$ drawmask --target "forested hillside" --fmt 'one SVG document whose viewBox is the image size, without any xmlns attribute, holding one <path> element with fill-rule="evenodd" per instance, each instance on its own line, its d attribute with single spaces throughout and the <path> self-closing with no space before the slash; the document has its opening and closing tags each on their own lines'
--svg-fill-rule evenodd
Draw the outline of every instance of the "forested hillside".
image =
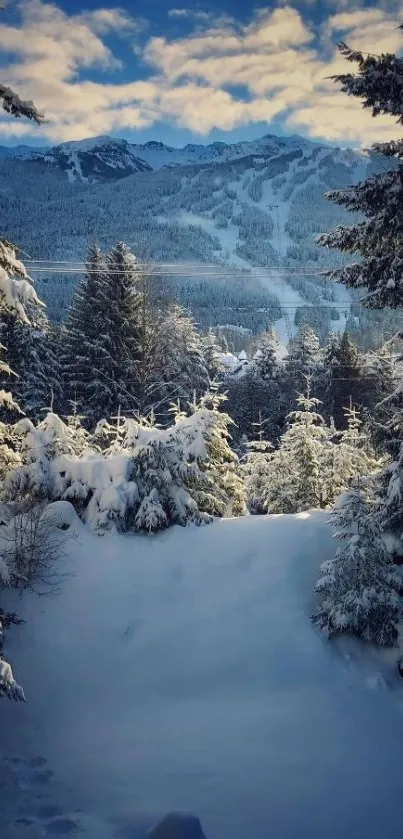
<svg viewBox="0 0 403 839">
<path fill-rule="evenodd" d="M 294 332 L 301 319 L 316 327 L 323 341 L 329 331 L 343 331 L 347 317 L 350 328 L 363 343 L 374 339 L 373 321 L 358 307 L 350 311 L 355 299 L 319 274 L 327 267 L 341 264 L 342 256 L 317 246 L 314 237 L 330 227 L 347 221 L 350 213 L 325 201 L 324 193 L 338 184 L 347 185 L 381 168 L 377 156 L 330 148 L 298 138 L 276 138 L 269 136 L 257 142 L 170 150 L 158 143 L 135 146 L 108 138 L 63 145 L 40 155 L 24 150 L 17 156 L 0 158 L 0 209 L 4 233 L 35 260 L 83 260 L 89 244 L 95 240 L 103 250 L 111 247 L 119 239 L 124 239 L 140 259 L 154 263 L 208 263 L 224 267 L 226 276 L 201 276 L 190 267 L 188 275 L 169 279 L 171 293 L 189 307 L 201 326 L 234 324 L 257 334 L 281 316 L 281 304 Z M 36 266 L 34 276 L 53 320 L 63 319 L 77 278 L 77 273 L 51 273 Z M 383 315 L 380 328 L 387 332 L 393 327 Z M 279 272 L 286 277 L 279 283 Z"/>
</svg>

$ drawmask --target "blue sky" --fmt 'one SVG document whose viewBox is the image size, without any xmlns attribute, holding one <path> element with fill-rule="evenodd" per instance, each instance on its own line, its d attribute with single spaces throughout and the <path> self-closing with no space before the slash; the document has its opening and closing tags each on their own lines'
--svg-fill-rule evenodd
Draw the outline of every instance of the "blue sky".
<svg viewBox="0 0 403 839">
<path fill-rule="evenodd" d="M 396 28 L 403 16 L 403 0 L 382 0 L 378 4 L 337 0 L 298 0 L 257 6 L 247 0 L 212 0 L 182 4 L 177 0 L 138 0 L 117 5 L 90 0 L 84 4 L 71 0 L 52 3 L 41 0 L 10 0 L 0 19 L 0 79 L 42 109 L 49 121 L 39 129 L 21 120 L 0 115 L 0 143 L 10 145 L 20 143 L 49 144 L 104 134 L 125 137 L 136 143 L 155 138 L 176 146 L 189 142 L 233 141 L 254 138 L 269 132 L 297 134 L 339 145 L 364 145 L 400 134 L 395 122 L 386 116 L 376 120 L 355 101 L 345 96 L 325 77 L 347 69 L 335 46 L 340 39 L 370 52 L 399 51 L 403 48 L 403 33 Z"/>
</svg>

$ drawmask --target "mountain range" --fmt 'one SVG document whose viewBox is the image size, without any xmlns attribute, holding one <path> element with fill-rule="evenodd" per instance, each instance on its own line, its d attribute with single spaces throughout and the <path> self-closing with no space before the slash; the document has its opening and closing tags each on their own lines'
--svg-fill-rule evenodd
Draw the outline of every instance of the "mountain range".
<svg viewBox="0 0 403 839">
<path fill-rule="evenodd" d="M 52 147 L 31 147 L 23 145 L 12 147 L 0 146 L 0 159 L 10 158 L 52 164 L 64 171 L 71 182 L 92 183 L 118 179 L 138 172 L 155 170 L 167 167 L 197 164 L 221 164 L 236 160 L 259 157 L 263 160 L 275 159 L 285 153 L 296 151 L 307 160 L 315 160 L 320 149 L 325 149 L 336 159 L 350 167 L 365 164 L 367 157 L 366 153 L 347 150 L 335 149 L 315 143 L 298 136 L 284 138 L 269 134 L 258 140 L 233 143 L 215 142 L 208 145 L 188 144 L 182 148 L 175 148 L 158 141 L 150 141 L 143 144 L 133 144 L 124 139 L 103 136 L 77 141 L 68 142 Z"/>
<path fill-rule="evenodd" d="M 183 303 L 190 306 L 201 324 L 233 326 L 259 331 L 268 321 L 282 318 L 291 334 L 302 314 L 322 332 L 342 328 L 354 313 L 356 331 L 368 329 L 368 315 L 356 306 L 349 292 L 330 283 L 323 276 L 323 269 L 342 263 L 342 255 L 318 247 L 315 243 L 316 234 L 352 219 L 349 213 L 325 200 L 326 191 L 355 183 L 385 167 L 373 153 L 332 147 L 299 137 L 278 137 L 268 134 L 258 140 L 232 144 L 188 145 L 178 150 L 155 140 L 141 145 L 110 137 L 100 137 L 43 148 L 0 148 L 0 209 L 4 236 L 18 244 L 34 260 L 84 260 L 88 245 L 95 240 L 106 250 L 123 238 L 141 259 L 156 262 L 217 264 L 222 275 L 200 277 L 200 269 L 170 280 Z M 69 302 L 77 275 L 45 273 L 35 261 L 30 265 L 53 318 L 61 319 Z"/>
</svg>

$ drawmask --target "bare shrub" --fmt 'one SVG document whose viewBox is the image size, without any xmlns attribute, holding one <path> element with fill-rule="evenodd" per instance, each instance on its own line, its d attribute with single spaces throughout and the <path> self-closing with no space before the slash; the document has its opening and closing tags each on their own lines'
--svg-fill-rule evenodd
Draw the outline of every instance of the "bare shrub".
<svg viewBox="0 0 403 839">
<path fill-rule="evenodd" d="M 40 595 L 49 594 L 57 594 L 61 583 L 69 574 L 60 571 L 60 560 L 65 557 L 66 544 L 73 536 L 56 526 L 53 520 L 45 514 L 47 504 L 34 502 L 30 499 L 18 504 L 9 521 L 0 531 L 2 555 L 9 570 L 11 585 L 23 591 L 28 589 Z"/>
</svg>

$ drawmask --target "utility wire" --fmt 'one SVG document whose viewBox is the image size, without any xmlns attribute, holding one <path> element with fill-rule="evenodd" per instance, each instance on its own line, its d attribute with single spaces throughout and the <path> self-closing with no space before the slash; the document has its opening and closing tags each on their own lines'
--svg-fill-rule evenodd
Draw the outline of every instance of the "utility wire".
<svg viewBox="0 0 403 839">
<path fill-rule="evenodd" d="M 230 279 L 243 279 L 247 280 L 260 279 L 268 280 L 285 279 L 295 277 L 303 277 L 307 278 L 319 276 L 326 277 L 330 272 L 343 269 L 337 268 L 333 269 L 329 269 L 319 272 L 305 273 L 299 272 L 279 273 L 239 274 L 234 272 L 216 271 L 215 272 L 207 271 L 203 272 L 199 271 L 137 271 L 132 272 L 137 276 L 151 277 L 152 276 L 160 276 L 164 277 L 168 276 L 189 278 L 194 277 L 207 277 L 212 276 Z M 56 274 L 66 274 L 70 273 L 91 275 L 94 274 L 108 273 L 108 275 L 127 275 L 127 271 L 113 271 L 91 270 L 76 268 L 61 268 L 35 267 L 29 267 L 29 272 L 42 273 L 46 272 Z"/>
</svg>

